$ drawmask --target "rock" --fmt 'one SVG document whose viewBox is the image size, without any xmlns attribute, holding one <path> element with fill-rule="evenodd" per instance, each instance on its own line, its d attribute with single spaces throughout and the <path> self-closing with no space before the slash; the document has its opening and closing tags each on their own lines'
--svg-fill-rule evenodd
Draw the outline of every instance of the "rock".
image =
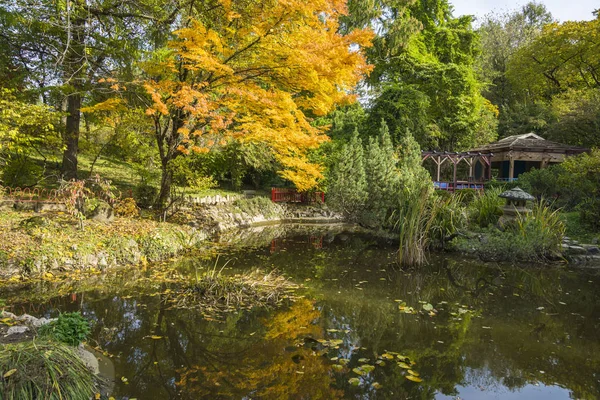
<svg viewBox="0 0 600 400">
<path fill-rule="evenodd" d="M 58 319 L 54 318 L 48 319 L 43 317 L 38 319 L 37 319 L 31 323 L 32 326 L 36 328 L 38 328 L 42 326 L 57 320 Z"/>
<path fill-rule="evenodd" d="M 90 219 L 101 222 L 107 223 L 111 222 L 114 218 L 114 214 L 113 209 L 109 204 L 101 200 L 93 209 L 88 209 L 84 211 L 85 216 Z"/>
<path fill-rule="evenodd" d="M 568 247 L 568 251 L 573 254 L 586 254 L 587 252 L 587 251 L 584 247 L 573 245 L 569 246 Z"/>
<path fill-rule="evenodd" d="M 594 237 L 596 238 L 593 238 L 591 242 L 593 245 L 597 245 L 600 244 L 599 238 L 598 237 Z"/>
<path fill-rule="evenodd" d="M 597 246 L 593 246 L 587 245 L 583 247 L 587 250 L 588 253 L 593 254 L 600 254 L 600 248 Z"/>
<path fill-rule="evenodd" d="M 9 336 L 15 334 L 20 334 L 25 333 L 29 331 L 29 327 L 22 325 L 18 326 L 13 326 L 8 329 L 7 334 Z"/>
<path fill-rule="evenodd" d="M 94 375 L 99 374 L 99 364 L 97 359 L 94 354 L 84 348 L 81 344 L 80 346 L 75 349 L 77 353 L 83 362 Z"/>
</svg>

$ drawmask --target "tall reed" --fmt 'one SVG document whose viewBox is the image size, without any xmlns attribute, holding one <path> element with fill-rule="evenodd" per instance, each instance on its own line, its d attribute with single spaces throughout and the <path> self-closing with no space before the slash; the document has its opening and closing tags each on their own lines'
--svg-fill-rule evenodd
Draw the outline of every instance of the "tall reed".
<svg viewBox="0 0 600 400">
<path fill-rule="evenodd" d="M 435 219 L 436 213 L 440 208 L 432 206 L 434 201 L 441 201 L 438 199 L 433 200 L 431 197 L 431 188 L 428 186 L 422 186 L 413 190 L 404 190 L 400 205 L 394 216 L 395 222 L 395 228 L 398 229 L 400 242 L 399 247 L 399 260 L 402 265 L 409 266 L 417 266 L 426 263 L 426 251 L 429 246 L 430 238 L 430 231 Z"/>
</svg>

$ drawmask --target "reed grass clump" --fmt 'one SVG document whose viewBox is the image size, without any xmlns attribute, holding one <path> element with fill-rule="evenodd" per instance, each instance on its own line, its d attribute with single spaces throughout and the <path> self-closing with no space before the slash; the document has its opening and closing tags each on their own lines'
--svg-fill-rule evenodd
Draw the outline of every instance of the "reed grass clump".
<svg viewBox="0 0 600 400">
<path fill-rule="evenodd" d="M 200 308 L 204 310 L 209 310 L 215 314 L 234 310 L 247 309 L 258 307 L 274 307 L 294 298 L 294 291 L 299 287 L 275 272 L 265 273 L 258 270 L 242 274 L 226 275 L 215 268 L 197 277 L 195 283 L 188 285 L 184 285 L 175 291 L 175 296 L 171 301 L 177 308 Z"/>
<path fill-rule="evenodd" d="M 61 343 L 46 341 L 27 341 L 14 344 L 0 345 L 0 398 L 8 400 L 33 399 L 55 400 L 76 399 L 91 399 L 95 390 L 94 376 L 71 347 Z"/>
</svg>

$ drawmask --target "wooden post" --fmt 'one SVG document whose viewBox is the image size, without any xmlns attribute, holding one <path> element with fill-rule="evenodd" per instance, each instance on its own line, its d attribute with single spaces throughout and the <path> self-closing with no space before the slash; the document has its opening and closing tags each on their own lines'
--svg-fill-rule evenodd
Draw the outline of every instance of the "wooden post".
<svg viewBox="0 0 600 400">
<path fill-rule="evenodd" d="M 456 190 L 456 186 L 457 168 L 457 161 L 456 163 L 454 159 L 452 159 L 453 165 L 454 163 L 453 180 L 453 186 L 452 190 L 453 192 Z"/>
<path fill-rule="evenodd" d="M 512 181 L 514 178 L 514 160 L 512 156 L 511 156 L 509 160 L 509 181 Z"/>
<path fill-rule="evenodd" d="M 547 159 L 542 159 L 540 167 L 540 169 L 544 169 L 548 167 L 549 163 L 549 160 Z"/>
<path fill-rule="evenodd" d="M 436 161 L 437 167 L 437 182 L 441 181 L 440 180 L 441 168 L 441 156 L 438 156 Z"/>
</svg>

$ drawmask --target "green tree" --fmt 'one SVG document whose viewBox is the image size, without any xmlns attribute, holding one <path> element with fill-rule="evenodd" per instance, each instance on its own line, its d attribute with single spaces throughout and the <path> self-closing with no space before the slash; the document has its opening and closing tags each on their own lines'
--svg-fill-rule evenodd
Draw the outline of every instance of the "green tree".
<svg viewBox="0 0 600 400">
<path fill-rule="evenodd" d="M 331 181 L 328 190 L 328 195 L 331 205 L 342 212 L 348 217 L 352 219 L 356 219 L 367 201 L 368 195 L 368 190 L 365 169 L 363 145 L 356 129 L 349 143 L 343 145 L 337 163 L 333 168 Z"/>
<path fill-rule="evenodd" d="M 397 205 L 397 195 L 399 188 L 399 176 L 397 168 L 397 157 L 394 151 L 388 127 L 382 118 L 378 137 L 370 137 L 365 152 L 365 166 L 368 195 L 365 210 L 361 218 L 365 224 L 376 227 L 382 227 L 388 225 L 390 217 Z"/>
<path fill-rule="evenodd" d="M 109 85 L 101 82 L 106 77 L 131 79 L 136 69 L 134 65 L 141 57 L 141 50 L 159 38 L 155 33 L 165 29 L 153 29 L 154 23 L 170 24 L 175 16 L 167 14 L 174 9 L 178 11 L 180 4 L 160 5 L 153 0 L 139 0 L 123 2 L 104 0 L 91 1 L 77 0 L 62 2 L 46 0 L 31 2 L 23 0 L 0 0 L 0 30 L 10 59 L 2 62 L 12 65 L 18 73 L 25 73 L 27 87 L 42 98 L 44 103 L 66 112 L 62 132 L 64 149 L 62 171 L 66 178 L 77 177 L 77 172 L 82 106 L 97 101 L 92 92 L 103 92 L 105 97 L 119 89 L 114 79 Z"/>
<path fill-rule="evenodd" d="M 399 144 L 403 130 L 410 129 L 421 147 L 448 150 L 458 150 L 489 142 L 496 137 L 496 108 L 481 96 L 482 85 L 476 73 L 475 62 L 478 52 L 478 37 L 472 26 L 471 16 L 452 18 L 447 0 L 434 1 L 416 1 L 409 6 L 411 17 L 419 21 L 423 29 L 413 34 L 395 57 L 381 63 L 384 72 L 377 76 L 368 127 L 377 126 L 381 118 L 385 119 L 393 135 L 394 144 Z"/>
</svg>

